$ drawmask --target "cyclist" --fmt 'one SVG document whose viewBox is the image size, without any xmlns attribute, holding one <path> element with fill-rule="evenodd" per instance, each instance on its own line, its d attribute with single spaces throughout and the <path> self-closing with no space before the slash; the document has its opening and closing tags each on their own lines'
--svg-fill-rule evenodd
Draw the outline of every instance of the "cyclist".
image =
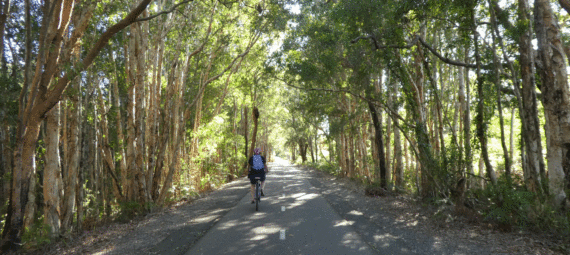
<svg viewBox="0 0 570 255">
<path fill-rule="evenodd" d="M 268 171 L 265 158 L 260 155 L 261 149 L 256 147 L 254 150 L 254 155 L 250 158 L 248 162 L 250 167 L 249 169 L 248 178 L 250 179 L 251 187 L 252 204 L 255 203 L 255 198 L 254 194 L 255 190 L 255 184 L 256 182 L 255 177 L 260 177 L 261 185 L 261 196 L 264 196 L 263 190 L 265 182 L 265 176 Z"/>
</svg>

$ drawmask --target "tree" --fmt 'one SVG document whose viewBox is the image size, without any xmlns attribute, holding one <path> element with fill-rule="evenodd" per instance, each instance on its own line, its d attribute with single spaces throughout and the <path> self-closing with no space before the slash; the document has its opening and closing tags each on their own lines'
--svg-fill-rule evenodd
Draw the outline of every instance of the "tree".
<svg viewBox="0 0 570 255">
<path fill-rule="evenodd" d="M 554 204 L 557 206 L 563 205 L 567 198 L 564 187 L 565 175 L 570 172 L 570 122 L 567 121 L 570 116 L 570 93 L 567 79 L 566 66 L 560 36 L 559 27 L 550 5 L 550 2 L 545 0 L 535 0 L 535 26 L 538 45 L 538 61 L 539 59 L 538 71 L 541 81 L 539 88 L 542 92 L 542 102 L 545 110 L 547 147 L 548 175 L 549 181 L 549 192 L 554 198 Z"/>
<path fill-rule="evenodd" d="M 21 112 L 17 132 L 17 143 L 14 154 L 14 161 L 15 165 L 11 195 L 10 221 L 6 223 L 5 230 L 6 236 L 3 240 L 2 249 L 17 249 L 24 229 L 24 215 L 29 215 L 26 206 L 29 200 L 28 196 L 32 176 L 35 172 L 34 154 L 41 122 L 49 111 L 59 102 L 62 94 L 72 80 L 91 65 L 96 57 L 112 36 L 136 21 L 137 17 L 147 8 L 151 0 L 143 0 L 129 12 L 127 16 L 111 27 L 102 35 L 81 61 L 76 61 L 70 58 L 71 52 L 83 35 L 92 14 L 94 3 L 80 3 L 76 8 L 75 1 L 69 0 L 47 2 L 44 6 L 44 12 L 53 8 L 54 12 L 45 13 L 40 34 L 40 50 L 34 75 L 29 87 L 29 98 Z M 75 28 L 69 40 L 64 41 L 64 36 L 68 30 L 71 20 L 79 21 L 74 24 Z M 53 82 L 56 76 L 58 77 L 57 82 Z"/>
</svg>

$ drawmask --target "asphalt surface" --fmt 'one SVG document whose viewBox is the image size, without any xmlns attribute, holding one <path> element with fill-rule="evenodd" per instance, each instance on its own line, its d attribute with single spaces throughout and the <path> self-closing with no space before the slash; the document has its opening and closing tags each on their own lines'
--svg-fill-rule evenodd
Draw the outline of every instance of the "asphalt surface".
<svg viewBox="0 0 570 255">
<path fill-rule="evenodd" d="M 251 198 L 249 192 L 202 237 L 185 253 L 194 255 L 199 254 L 375 254 L 374 249 L 367 244 L 355 231 L 351 222 L 344 219 L 334 210 L 316 188 L 312 186 L 309 176 L 287 162 L 277 158 L 271 166 L 264 192 L 266 196 L 262 198 L 259 211 L 255 212 L 255 204 L 250 204 Z M 352 213 L 358 215 L 358 211 Z"/>
</svg>

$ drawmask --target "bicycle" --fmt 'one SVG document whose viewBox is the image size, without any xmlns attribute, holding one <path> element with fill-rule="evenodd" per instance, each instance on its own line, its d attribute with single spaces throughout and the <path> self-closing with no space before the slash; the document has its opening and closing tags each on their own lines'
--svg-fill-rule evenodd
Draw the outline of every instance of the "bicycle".
<svg viewBox="0 0 570 255">
<path fill-rule="evenodd" d="M 256 182 L 255 193 L 255 198 L 256 210 L 257 212 L 259 208 L 259 204 L 261 195 L 260 193 L 261 189 L 260 190 L 261 182 L 261 177 L 255 177 Z"/>
</svg>

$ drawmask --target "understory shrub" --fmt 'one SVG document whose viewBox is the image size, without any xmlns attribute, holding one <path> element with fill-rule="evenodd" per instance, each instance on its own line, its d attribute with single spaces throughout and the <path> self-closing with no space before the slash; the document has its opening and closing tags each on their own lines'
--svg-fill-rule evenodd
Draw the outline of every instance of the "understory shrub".
<svg viewBox="0 0 570 255">
<path fill-rule="evenodd" d="M 314 163 L 310 162 L 306 162 L 304 165 L 317 169 L 317 170 L 325 172 L 332 175 L 336 176 L 340 173 L 340 169 L 337 164 L 330 163 L 322 160 Z"/>
<path fill-rule="evenodd" d="M 499 226 L 506 226 L 508 231 L 513 227 L 542 232 L 554 233 L 566 240 L 570 241 L 570 212 L 559 208 L 554 208 L 550 202 L 552 201 L 549 197 L 540 196 L 533 192 L 527 190 L 525 186 L 521 184 L 520 178 L 515 175 L 512 181 L 508 181 L 505 177 L 500 178 L 496 186 L 490 185 L 484 190 L 480 191 L 480 197 L 484 205 L 482 211 L 485 220 L 499 224 Z"/>
<path fill-rule="evenodd" d="M 134 201 L 131 201 L 127 202 L 123 202 L 119 203 L 120 210 L 117 216 L 117 220 L 121 222 L 124 222 L 142 214 L 143 213 L 143 209 L 142 205 L 138 202 Z"/>
</svg>

